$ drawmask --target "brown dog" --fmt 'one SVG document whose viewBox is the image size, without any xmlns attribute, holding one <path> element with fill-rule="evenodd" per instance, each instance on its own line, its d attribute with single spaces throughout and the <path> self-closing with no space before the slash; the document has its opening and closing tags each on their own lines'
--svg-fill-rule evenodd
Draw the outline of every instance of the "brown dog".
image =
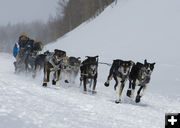
<svg viewBox="0 0 180 128">
<path fill-rule="evenodd" d="M 55 49 L 53 54 L 51 55 L 53 56 L 47 57 L 47 58 L 44 64 L 44 75 L 43 86 L 46 87 L 48 82 L 49 82 L 50 72 L 54 72 L 52 83 L 54 85 L 56 85 L 57 82 L 59 82 L 60 76 L 61 71 L 63 62 L 66 57 L 66 52 L 61 50 Z"/>
</svg>

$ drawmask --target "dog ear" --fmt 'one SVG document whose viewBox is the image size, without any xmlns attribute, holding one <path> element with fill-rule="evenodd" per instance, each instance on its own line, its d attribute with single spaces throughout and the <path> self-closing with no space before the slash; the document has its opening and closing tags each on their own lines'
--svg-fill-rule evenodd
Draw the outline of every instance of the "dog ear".
<svg viewBox="0 0 180 128">
<path fill-rule="evenodd" d="M 54 51 L 55 53 L 60 52 L 65 52 L 66 54 L 66 52 L 58 49 L 54 49 Z"/>
<path fill-rule="evenodd" d="M 54 52 L 54 54 L 57 54 L 58 53 L 58 49 L 55 49 Z"/>
<path fill-rule="evenodd" d="M 66 52 L 63 52 L 63 56 L 66 57 Z"/>
<path fill-rule="evenodd" d="M 97 57 L 99 57 L 98 54 L 96 57 L 95 55 L 96 59 L 97 63 L 99 58 Z"/>
<path fill-rule="evenodd" d="M 153 63 L 153 67 L 155 64 L 157 63 Z"/>
<path fill-rule="evenodd" d="M 147 60 L 145 58 L 144 63 L 145 64 L 147 64 Z"/>
<path fill-rule="evenodd" d="M 48 50 L 43 53 L 45 54 L 49 53 L 49 50 Z"/>
<path fill-rule="evenodd" d="M 82 58 L 81 57 L 77 57 L 78 60 Z"/>
<path fill-rule="evenodd" d="M 118 60 L 118 63 L 120 66 L 123 62 L 123 60 Z"/>
<path fill-rule="evenodd" d="M 132 66 L 136 64 L 132 61 L 130 61 L 131 65 Z"/>
</svg>

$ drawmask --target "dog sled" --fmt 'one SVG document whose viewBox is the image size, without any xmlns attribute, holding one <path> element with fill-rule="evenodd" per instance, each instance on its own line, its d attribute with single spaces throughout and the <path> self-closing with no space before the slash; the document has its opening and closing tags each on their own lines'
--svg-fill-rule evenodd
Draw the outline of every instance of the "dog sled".
<svg viewBox="0 0 180 128">
<path fill-rule="evenodd" d="M 15 69 L 15 73 L 24 72 L 29 72 L 33 71 L 36 57 L 37 56 L 33 56 L 30 51 L 31 50 L 25 50 L 27 51 L 21 51 L 20 56 L 19 54 L 19 59 L 15 62 L 14 63 Z"/>
<path fill-rule="evenodd" d="M 14 62 L 15 69 L 15 73 L 24 72 L 32 72 L 34 70 L 36 58 L 38 55 L 38 54 L 43 48 L 42 42 L 41 42 L 37 40 L 35 41 L 31 39 L 29 39 L 28 42 L 24 43 L 23 47 L 20 41 L 19 44 L 21 44 L 21 45 L 15 44 L 13 51 L 13 54 L 16 58 L 16 62 Z"/>
</svg>

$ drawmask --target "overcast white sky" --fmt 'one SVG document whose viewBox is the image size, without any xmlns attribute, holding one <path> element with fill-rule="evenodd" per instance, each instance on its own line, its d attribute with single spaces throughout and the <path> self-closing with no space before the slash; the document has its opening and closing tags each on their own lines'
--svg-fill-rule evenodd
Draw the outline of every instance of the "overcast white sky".
<svg viewBox="0 0 180 128">
<path fill-rule="evenodd" d="M 36 20 L 40 20 L 47 21 L 50 15 L 54 16 L 55 14 L 56 16 L 57 1 L 59 0 L 0 0 L 0 25 L 5 25 L 9 23 L 9 22 L 15 24 L 13 23 L 24 22 L 30 22 Z"/>
</svg>

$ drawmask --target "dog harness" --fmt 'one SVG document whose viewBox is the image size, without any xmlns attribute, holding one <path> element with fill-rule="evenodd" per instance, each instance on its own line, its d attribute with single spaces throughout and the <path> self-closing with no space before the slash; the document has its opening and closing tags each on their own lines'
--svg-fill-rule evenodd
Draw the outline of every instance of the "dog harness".
<svg viewBox="0 0 180 128">
<path fill-rule="evenodd" d="M 59 67 L 61 64 L 61 62 L 62 58 L 59 62 L 58 60 L 59 64 L 55 64 L 53 60 L 54 58 L 53 56 L 49 61 L 49 63 L 54 67 L 50 70 L 54 71 L 58 71 L 60 69 Z"/>
</svg>

